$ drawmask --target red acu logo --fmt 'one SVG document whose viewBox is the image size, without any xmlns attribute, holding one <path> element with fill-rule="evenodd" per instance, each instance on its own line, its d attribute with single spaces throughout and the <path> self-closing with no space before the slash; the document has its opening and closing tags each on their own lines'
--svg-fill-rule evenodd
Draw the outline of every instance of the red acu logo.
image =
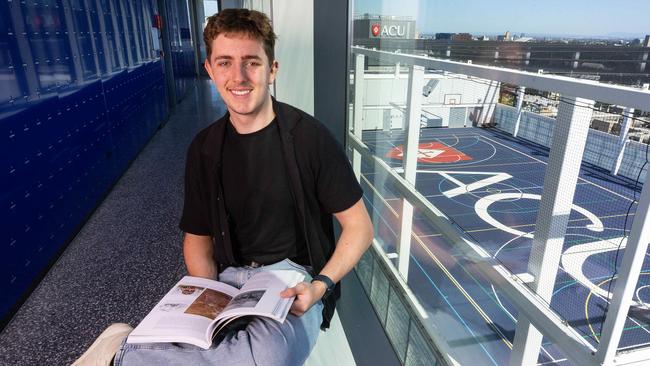
<svg viewBox="0 0 650 366">
<path fill-rule="evenodd" d="M 376 37 L 379 35 L 380 31 L 380 25 L 376 23 L 374 24 L 372 24 L 371 29 L 372 35 Z"/>
<path fill-rule="evenodd" d="M 473 158 L 452 147 L 438 142 L 425 142 L 419 144 L 418 151 L 417 161 L 421 163 L 438 164 L 456 163 L 456 162 L 472 160 Z M 404 156 L 403 151 L 403 145 L 399 145 L 390 150 L 385 156 L 388 158 L 399 160 L 403 160 Z"/>
</svg>

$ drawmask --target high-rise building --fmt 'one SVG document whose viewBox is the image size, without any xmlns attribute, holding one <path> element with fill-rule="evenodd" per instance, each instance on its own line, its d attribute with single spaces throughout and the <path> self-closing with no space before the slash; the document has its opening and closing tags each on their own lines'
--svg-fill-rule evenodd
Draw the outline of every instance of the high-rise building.
<svg viewBox="0 0 650 366">
<path fill-rule="evenodd" d="M 454 34 L 451 38 L 452 41 L 470 41 L 473 39 L 471 34 L 469 33 L 457 33 L 459 34 Z"/>
<path fill-rule="evenodd" d="M 650 47 L 650 35 L 646 35 L 643 43 L 643 47 Z"/>
</svg>

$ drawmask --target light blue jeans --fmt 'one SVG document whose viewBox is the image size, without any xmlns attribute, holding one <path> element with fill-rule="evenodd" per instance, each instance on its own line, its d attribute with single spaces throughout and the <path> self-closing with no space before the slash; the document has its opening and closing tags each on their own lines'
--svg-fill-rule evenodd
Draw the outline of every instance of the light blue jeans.
<svg viewBox="0 0 650 366">
<path fill-rule="evenodd" d="M 300 317 L 289 314 L 283 324 L 271 319 L 257 317 L 245 319 L 245 323 L 235 324 L 221 336 L 214 340 L 211 348 L 207 350 L 188 344 L 174 343 L 123 344 L 114 359 L 114 366 L 153 365 L 159 366 L 172 365 L 262 365 L 266 366 L 303 365 L 316 342 L 320 329 L 323 305 L 319 301 Z M 242 267 L 228 267 L 219 276 L 219 280 L 239 288 L 254 274 L 260 271 L 275 269 L 296 269 L 306 273 L 305 281 L 311 281 L 310 273 L 303 267 L 285 258 L 284 261 L 258 268 Z"/>
</svg>

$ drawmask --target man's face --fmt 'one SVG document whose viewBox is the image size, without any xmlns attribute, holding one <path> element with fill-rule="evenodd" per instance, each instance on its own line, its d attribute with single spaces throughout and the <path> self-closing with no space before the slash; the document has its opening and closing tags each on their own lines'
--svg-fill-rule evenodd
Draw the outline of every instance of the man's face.
<svg viewBox="0 0 650 366">
<path fill-rule="evenodd" d="M 257 117 L 268 117 L 261 114 L 269 109 L 270 105 L 265 104 L 270 102 L 268 85 L 274 82 L 277 70 L 277 62 L 270 63 L 262 45 L 262 41 L 253 39 L 244 34 L 221 34 L 212 41 L 212 53 L 209 60 L 205 61 L 205 67 L 211 78 L 215 84 L 229 111 L 233 120 L 240 120 L 255 121 Z"/>
</svg>

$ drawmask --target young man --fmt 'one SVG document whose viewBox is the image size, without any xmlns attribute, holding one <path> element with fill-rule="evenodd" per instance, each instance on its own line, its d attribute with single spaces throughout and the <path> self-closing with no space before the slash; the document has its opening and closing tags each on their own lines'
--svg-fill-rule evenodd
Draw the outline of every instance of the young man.
<svg viewBox="0 0 650 366">
<path fill-rule="evenodd" d="M 227 107 L 226 115 L 199 133 L 189 147 L 186 165 L 185 202 L 180 227 L 185 233 L 183 252 L 189 275 L 212 278 L 241 287 L 254 272 L 272 269 L 296 269 L 304 272 L 308 280 L 282 292 L 283 297 L 296 297 L 286 321 L 282 324 L 265 318 L 253 318 L 235 325 L 208 350 L 180 344 L 157 344 L 133 345 L 124 343 L 115 357 L 115 365 L 157 364 L 274 365 L 302 365 L 313 347 L 320 329 L 328 327 L 339 292 L 337 282 L 354 267 L 372 240 L 372 226 L 362 199 L 362 192 L 343 151 L 323 125 L 302 111 L 273 99 L 268 91 L 279 70 L 274 55 L 275 35 L 267 17 L 259 12 L 242 9 L 227 9 L 209 18 L 204 37 L 208 57 L 204 65 Z M 335 246 L 332 216 L 341 224 L 342 232 Z M 114 329 L 117 334 L 128 334 L 128 329 Z"/>
</svg>

